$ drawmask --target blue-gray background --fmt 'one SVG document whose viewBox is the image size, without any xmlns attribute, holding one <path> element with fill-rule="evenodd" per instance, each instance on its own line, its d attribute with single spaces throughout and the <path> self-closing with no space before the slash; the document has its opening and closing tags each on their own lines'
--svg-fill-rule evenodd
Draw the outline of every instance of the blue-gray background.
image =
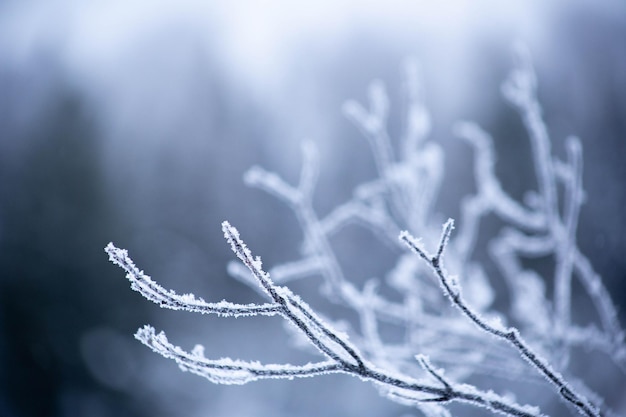
<svg viewBox="0 0 626 417">
<path fill-rule="evenodd" d="M 578 231 L 579 245 L 602 275 L 616 302 L 626 308 L 626 222 L 626 4 L 622 1 L 527 1 L 484 1 L 293 2 L 282 0 L 223 2 L 198 1 L 87 1 L 55 0 L 47 1 L 0 1 L 0 416 L 309 416 L 330 415 L 401 416 L 412 411 L 380 397 L 370 385 L 343 375 L 308 380 L 259 382 L 240 387 L 216 386 L 191 374 L 180 373 L 174 364 L 147 351 L 131 335 L 145 322 L 166 330 L 172 341 L 186 348 L 202 342 L 208 357 L 230 356 L 274 362 L 311 360 L 290 345 L 279 318 L 219 319 L 161 310 L 130 290 L 121 270 L 108 263 L 102 248 L 110 241 L 129 249 L 138 265 L 167 287 L 198 294 L 208 300 L 259 301 L 257 294 L 227 276 L 225 266 L 233 256 L 221 237 L 220 222 L 228 218 L 267 266 L 296 258 L 300 232 L 292 214 L 272 198 L 242 185 L 242 172 L 257 163 L 296 181 L 301 160 L 298 146 L 304 138 L 314 141 L 320 150 L 321 176 L 315 203 L 321 215 L 349 197 L 355 184 L 374 177 L 374 164 L 364 139 L 340 114 L 341 103 L 350 97 L 364 102 L 369 81 L 377 77 L 387 82 L 392 100 L 391 133 L 399 136 L 402 116 L 402 60 L 411 55 L 420 61 L 424 99 L 433 116 L 433 137 L 446 148 L 446 181 L 436 209 L 443 216 L 456 216 L 461 195 L 472 191 L 470 150 L 450 133 L 454 120 L 474 119 L 495 135 L 502 183 L 515 196 L 534 186 L 528 145 L 518 118 L 499 96 L 499 87 L 512 65 L 510 45 L 522 39 L 532 52 L 539 79 L 539 93 L 557 154 L 563 155 L 563 138 L 574 133 L 583 140 L 587 197 Z M 387 264 L 379 262 L 364 239 L 339 242 L 352 274 L 381 277 Z M 616 383 L 594 362 L 576 370 L 623 412 L 623 377 Z M 305 299 L 318 297 L 313 281 L 297 288 Z"/>
</svg>

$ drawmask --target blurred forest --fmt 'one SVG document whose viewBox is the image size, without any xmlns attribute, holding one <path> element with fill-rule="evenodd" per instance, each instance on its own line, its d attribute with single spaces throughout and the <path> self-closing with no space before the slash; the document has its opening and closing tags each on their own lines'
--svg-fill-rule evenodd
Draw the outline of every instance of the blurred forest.
<svg viewBox="0 0 626 417">
<path fill-rule="evenodd" d="M 166 287 L 214 301 L 257 302 L 260 296 L 226 274 L 226 263 L 234 258 L 222 236 L 220 222 L 227 219 L 240 230 L 249 246 L 270 266 L 296 257 L 300 229 L 289 210 L 264 193 L 244 187 L 242 175 L 251 165 L 261 165 L 295 181 L 300 170 L 300 141 L 310 139 L 320 148 L 321 174 L 315 204 L 322 214 L 351 195 L 354 185 L 375 175 L 374 163 L 362 136 L 340 113 L 342 102 L 352 98 L 364 101 L 367 85 L 375 77 L 386 82 L 391 96 L 391 133 L 399 132 L 403 112 L 401 64 L 408 55 L 419 61 L 424 99 L 433 117 L 433 136 L 446 149 L 445 191 L 435 205 L 442 217 L 458 217 L 458 201 L 472 189 L 470 149 L 451 134 L 456 120 L 474 120 L 494 135 L 500 180 L 513 196 L 532 187 L 529 144 L 517 115 L 500 97 L 500 86 L 511 66 L 511 45 L 520 40 L 529 46 L 538 76 L 540 97 L 556 154 L 564 154 L 563 141 L 571 133 L 583 139 L 585 201 L 580 218 L 577 242 L 606 282 L 626 324 L 626 78 L 626 4 L 622 1 L 458 1 L 325 2 L 251 1 L 217 3 L 206 1 L 0 1 L 0 417 L 200 416 L 313 416 L 324 415 L 403 416 L 415 411 L 380 398 L 371 386 L 349 377 L 255 383 L 240 387 L 217 386 L 187 373 L 140 345 L 131 335 L 146 322 L 167 330 L 169 338 L 186 348 L 203 342 L 207 356 L 299 363 L 310 358 L 290 345 L 280 318 L 222 319 L 161 310 L 130 290 L 121 270 L 109 263 L 103 249 L 110 240 L 129 250 L 138 265 Z M 352 266 L 355 275 L 382 276 L 386 267 L 371 253 L 359 253 L 360 242 L 342 242 L 346 253 L 368 259 Z M 606 364 L 581 364 L 578 370 L 592 381 L 602 379 Z M 626 412 L 623 390 L 618 386 L 608 395 L 617 411 Z M 302 283 L 298 293 L 315 298 L 317 283 Z"/>
</svg>

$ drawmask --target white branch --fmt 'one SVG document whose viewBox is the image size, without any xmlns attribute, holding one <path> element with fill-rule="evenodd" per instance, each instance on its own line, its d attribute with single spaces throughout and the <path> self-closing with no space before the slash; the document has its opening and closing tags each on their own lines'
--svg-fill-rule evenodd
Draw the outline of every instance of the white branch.
<svg viewBox="0 0 626 417">
<path fill-rule="evenodd" d="M 177 362 L 180 367 L 220 384 L 240 384 L 261 379 L 303 377 L 342 372 L 373 383 L 393 400 L 418 407 L 429 417 L 451 415 L 442 405 L 457 400 L 511 416 L 540 417 L 539 409 L 519 405 L 490 391 L 482 391 L 460 382 L 473 375 L 483 374 L 534 382 L 547 379 L 565 402 L 587 417 L 611 414 L 583 384 L 568 384 L 543 356 L 563 360 L 555 366 L 565 365 L 570 347 L 581 346 L 607 353 L 622 369 L 626 369 L 626 350 L 617 312 L 606 287 L 576 244 L 576 231 L 584 195 L 582 187 L 582 153 L 579 139 L 568 139 L 566 162 L 552 156 L 552 145 L 536 94 L 537 80 L 526 51 L 518 49 L 518 63 L 501 90 L 522 117 L 530 142 L 538 189 L 528 191 L 521 202 L 509 196 L 496 175 L 496 155 L 491 136 L 474 123 L 459 123 L 454 131 L 472 147 L 476 192 L 461 202 L 461 230 L 450 243 L 454 222 L 450 219 L 445 224 L 434 253 L 427 250 L 436 241 L 438 225 L 429 221 L 442 185 L 445 166 L 443 148 L 427 138 L 430 131 L 430 115 L 422 103 L 416 64 L 410 61 L 406 67 L 407 114 L 401 139 L 393 142 L 388 130 L 389 98 L 382 82 L 376 81 L 369 86 L 367 106 L 349 100 L 343 108 L 346 115 L 361 130 L 368 141 L 379 176 L 356 187 L 353 196 L 320 218 L 311 203 L 319 175 L 318 153 L 311 142 L 302 143 L 302 167 L 297 185 L 292 185 L 273 172 L 254 166 L 245 174 L 244 181 L 280 199 L 295 213 L 303 233 L 302 258 L 276 266 L 267 273 L 258 257 L 254 257 L 232 225 L 223 222 L 224 235 L 242 263 L 230 262 L 228 273 L 256 289 L 271 301 L 264 304 L 209 303 L 191 294 L 180 295 L 161 287 L 135 266 L 126 251 L 109 244 L 106 249 L 111 261 L 124 269 L 133 289 L 164 308 L 229 316 L 281 315 L 304 340 L 314 346 L 325 359 L 304 365 L 268 364 L 229 359 L 207 360 L 199 346 L 188 352 L 170 343 L 163 334 L 146 325 L 135 336 L 154 351 Z M 330 240 L 351 223 L 369 229 L 393 250 L 406 245 L 425 262 L 404 251 L 379 287 L 370 279 L 362 289 L 348 280 Z M 499 313 L 490 309 L 494 292 L 482 267 L 473 262 L 473 250 L 482 239 L 481 220 L 492 213 L 505 223 L 497 237 L 487 236 L 489 252 L 511 289 L 512 316 L 530 342 L 525 342 L 516 328 L 503 325 Z M 317 274 L 324 278 L 323 296 L 357 313 L 352 339 L 329 324 L 287 287 L 276 285 Z M 595 306 L 601 326 L 580 327 L 571 320 L 572 276 L 577 276 Z M 525 269 L 524 258 L 555 257 L 554 300 L 547 299 L 545 278 L 533 269 Z M 465 295 L 458 280 L 444 269 L 443 253 L 451 254 L 448 264 L 464 276 Z M 390 342 L 386 337 L 389 324 L 406 331 L 404 340 Z M 424 237 L 424 243 L 399 229 L 413 230 Z M 429 361 L 449 368 L 446 376 Z M 492 335 L 515 347 L 487 340 Z M 447 305 L 446 300 L 463 313 L 458 315 Z M 428 279 L 427 270 L 432 270 L 438 280 Z M 397 292 L 388 298 L 388 290 Z M 423 380 L 408 376 L 418 374 Z"/>
<path fill-rule="evenodd" d="M 555 386 L 560 396 L 576 407 L 580 413 L 589 417 L 600 417 L 600 412 L 583 396 L 575 392 L 567 383 L 562 376 L 549 365 L 547 361 L 538 355 L 523 339 L 516 328 L 506 328 L 499 324 L 489 323 L 468 305 L 463 298 L 458 284 L 445 270 L 443 266 L 443 254 L 448 243 L 454 222 L 450 218 L 444 225 L 436 255 L 432 256 L 424 249 L 419 241 L 405 231 L 401 233 L 400 238 L 411 249 L 429 264 L 442 285 L 445 294 L 458 309 L 475 324 L 480 328 L 489 333 L 508 342 L 516 348 L 522 357 L 530 363 Z"/>
<path fill-rule="evenodd" d="M 317 316 L 307 304 L 285 287 L 276 286 L 262 267 L 260 258 L 254 257 L 241 238 L 235 228 L 224 222 L 222 226 L 226 238 L 235 254 L 249 269 L 267 294 L 273 299 L 272 314 L 280 314 L 296 326 L 329 360 L 298 366 L 287 364 L 263 364 L 226 358 L 217 360 L 210 360 L 204 357 L 204 348 L 198 344 L 190 353 L 170 343 L 163 332 L 157 334 L 152 326 L 145 326 L 137 331 L 136 338 L 156 352 L 177 362 L 182 369 L 204 377 L 214 383 L 227 384 L 242 384 L 260 379 L 306 377 L 338 372 L 345 373 L 373 382 L 392 397 L 409 399 L 415 402 L 446 402 L 458 401 L 483 406 L 506 415 L 522 417 L 537 417 L 542 416 L 536 408 L 517 404 L 490 392 L 483 392 L 466 385 L 449 383 L 425 359 L 420 362 L 444 387 L 436 386 L 398 374 L 379 369 L 364 359 L 357 349 L 347 341 L 347 337 L 331 327 Z M 117 249 L 111 243 L 106 249 L 112 261 L 126 270 L 132 282 L 153 283 L 145 288 L 153 289 L 155 285 L 145 274 L 137 269 L 125 250 Z M 191 306 L 184 305 L 179 308 L 194 311 L 196 298 L 182 298 L 181 303 L 190 302 Z M 144 291 L 140 294 L 154 301 L 154 290 Z M 441 257 L 448 237 L 442 240 L 438 253 Z M 165 299 L 176 297 L 170 291 L 165 293 Z M 256 314 L 267 314 L 263 309 Z M 165 292 L 156 290 L 158 294 Z"/>
<path fill-rule="evenodd" d="M 217 303 L 208 303 L 192 294 L 186 294 L 180 295 L 171 290 L 166 290 L 136 267 L 126 250 L 117 248 L 110 242 L 105 249 L 109 256 L 109 260 L 124 269 L 127 273 L 127 277 L 131 283 L 131 288 L 140 293 L 147 299 L 164 308 L 194 312 L 216 314 L 222 316 L 238 316 L 271 315 L 280 313 L 280 308 L 278 304 L 250 304 L 246 305 L 230 303 L 224 300 Z"/>
<path fill-rule="evenodd" d="M 342 367 L 331 361 L 312 363 L 300 366 L 296 366 L 288 364 L 263 364 L 226 358 L 215 360 L 207 360 L 203 354 L 203 348 L 199 345 L 190 353 L 168 342 L 166 335 L 162 332 L 156 334 L 154 329 L 150 326 L 145 326 L 136 332 L 135 337 L 144 344 L 160 355 L 174 360 L 183 370 L 188 371 L 203 377 L 214 383 L 221 384 L 243 384 L 261 379 L 276 378 L 282 378 L 291 379 L 295 377 L 310 377 L 340 371 Z"/>
</svg>

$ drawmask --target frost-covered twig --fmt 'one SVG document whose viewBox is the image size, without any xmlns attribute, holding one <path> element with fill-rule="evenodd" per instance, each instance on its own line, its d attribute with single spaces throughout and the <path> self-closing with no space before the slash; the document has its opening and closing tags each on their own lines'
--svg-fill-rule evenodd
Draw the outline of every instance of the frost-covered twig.
<svg viewBox="0 0 626 417">
<path fill-rule="evenodd" d="M 165 308 L 203 313 L 211 313 L 226 317 L 231 316 L 235 317 L 242 316 L 269 315 L 279 314 L 280 310 L 277 304 L 247 305 L 235 304 L 224 301 L 216 303 L 208 303 L 192 294 L 186 294 L 180 295 L 171 290 L 166 290 L 136 267 L 126 250 L 120 249 L 109 243 L 105 249 L 111 262 L 123 268 L 127 273 L 127 277 L 130 281 L 132 289 L 139 292 L 147 299 Z"/>
<path fill-rule="evenodd" d="M 215 360 L 209 360 L 204 357 L 204 349 L 202 345 L 198 345 L 189 353 L 169 342 L 164 332 L 156 333 L 153 327 L 147 325 L 138 330 L 135 335 L 137 339 L 157 353 L 167 358 L 172 359 L 183 369 L 203 377 L 214 383 L 221 384 L 243 384 L 261 379 L 276 378 L 310 377 L 340 370 L 340 366 L 332 361 L 327 361 L 297 366 L 286 364 L 263 364 L 226 358 Z"/>
<path fill-rule="evenodd" d="M 405 231 L 401 233 L 400 238 L 408 247 L 422 258 L 432 268 L 440 283 L 446 295 L 457 308 L 476 325 L 483 330 L 508 342 L 516 348 L 521 356 L 529 362 L 556 387 L 560 395 L 566 400 L 578 408 L 581 413 L 590 417 L 600 417 L 600 412 L 585 397 L 573 390 L 560 374 L 551 367 L 547 361 L 536 353 L 520 335 L 518 329 L 511 327 L 507 328 L 498 323 L 490 323 L 468 305 L 462 295 L 457 279 L 449 275 L 443 265 L 443 255 L 454 226 L 454 221 L 450 218 L 444 225 L 440 241 L 435 255 L 430 255 L 418 240 Z"/>
<path fill-rule="evenodd" d="M 507 415 L 523 417 L 536 417 L 541 415 L 536 408 L 517 404 L 491 392 L 484 392 L 463 384 L 453 384 L 444 379 L 438 371 L 434 371 L 427 358 L 420 355 L 418 361 L 436 379 L 440 386 L 412 378 L 402 374 L 379 369 L 364 358 L 357 348 L 347 340 L 347 336 L 334 329 L 315 314 L 307 304 L 285 287 L 275 285 L 263 269 L 260 258 L 254 257 L 240 237 L 238 231 L 225 221 L 222 226 L 224 233 L 233 251 L 251 272 L 273 303 L 268 305 L 248 305 L 243 314 L 240 306 L 223 301 L 216 304 L 207 303 L 189 295 L 181 297 L 163 289 L 135 266 L 126 251 L 109 244 L 106 248 L 111 260 L 125 270 L 133 288 L 152 301 L 159 303 L 164 299 L 170 307 L 177 299 L 184 305 L 180 307 L 194 312 L 195 304 L 203 304 L 202 312 L 230 315 L 280 314 L 297 328 L 326 357 L 325 361 L 298 366 L 287 364 L 267 364 L 229 359 L 210 360 L 204 357 L 204 348 L 198 344 L 190 353 L 170 343 L 163 331 L 157 334 L 152 326 L 145 326 L 137 331 L 136 338 L 156 352 L 177 362 L 181 368 L 206 378 L 212 382 L 223 384 L 242 384 L 260 379 L 306 377 L 338 372 L 350 374 L 375 383 L 384 391 L 414 402 L 446 402 L 459 401 L 482 406 Z M 192 307 L 186 309 L 187 300 Z"/>
</svg>

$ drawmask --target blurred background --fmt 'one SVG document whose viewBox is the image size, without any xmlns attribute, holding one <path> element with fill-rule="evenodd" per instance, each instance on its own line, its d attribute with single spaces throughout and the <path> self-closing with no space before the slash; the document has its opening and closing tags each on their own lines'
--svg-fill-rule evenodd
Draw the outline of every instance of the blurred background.
<svg viewBox="0 0 626 417">
<path fill-rule="evenodd" d="M 103 249 L 110 240 L 129 250 L 137 265 L 166 287 L 216 301 L 259 302 L 259 294 L 226 275 L 226 263 L 234 257 L 223 240 L 219 224 L 226 219 L 236 226 L 252 250 L 269 266 L 297 258 L 301 234 L 293 214 L 273 198 L 244 186 L 241 175 L 252 165 L 259 164 L 295 182 L 301 165 L 300 142 L 311 139 L 320 150 L 321 176 L 314 204 L 321 215 L 350 197 L 354 185 L 375 176 L 373 159 L 361 134 L 340 114 L 343 101 L 353 98 L 365 103 L 368 83 L 377 77 L 387 84 L 391 98 L 391 134 L 398 136 L 403 114 L 401 66 L 410 55 L 420 63 L 423 98 L 433 117 L 433 136 L 446 150 L 446 187 L 435 209 L 443 216 L 457 216 L 459 198 L 472 191 L 470 150 L 451 134 L 454 121 L 472 119 L 494 135 L 502 184 L 515 195 L 533 186 L 527 141 L 518 118 L 500 96 L 499 87 L 512 65 L 511 46 L 520 39 L 529 46 L 538 75 L 540 96 L 556 155 L 564 155 L 563 140 L 572 133 L 581 137 L 584 149 L 584 182 L 587 195 L 578 230 L 579 245 L 605 279 L 626 324 L 626 99 L 626 3 L 621 0 L 591 1 L 498 1 L 494 0 L 293 2 L 285 0 L 215 2 L 196 0 L 94 0 L 0 1 L 0 416 L 122 416 L 406 416 L 418 413 L 384 399 L 368 384 L 343 375 L 296 381 L 268 381 L 239 386 L 218 386 L 179 370 L 175 364 L 149 351 L 132 338 L 136 328 L 148 323 L 166 331 L 171 341 L 188 349 L 201 342 L 210 358 L 228 356 L 272 362 L 302 363 L 313 358 L 291 346 L 280 318 L 221 319 L 161 310 L 131 290 L 122 270 L 109 263 Z M 625 411 L 623 378 L 602 393 L 616 410 Z M 385 271 L 368 256 L 368 265 L 354 265 L 355 272 L 380 276 Z M 295 288 L 305 299 L 319 297 L 314 282 Z M 357 257 L 362 242 L 346 242 Z M 607 379 L 600 373 L 580 378 Z"/>
</svg>

